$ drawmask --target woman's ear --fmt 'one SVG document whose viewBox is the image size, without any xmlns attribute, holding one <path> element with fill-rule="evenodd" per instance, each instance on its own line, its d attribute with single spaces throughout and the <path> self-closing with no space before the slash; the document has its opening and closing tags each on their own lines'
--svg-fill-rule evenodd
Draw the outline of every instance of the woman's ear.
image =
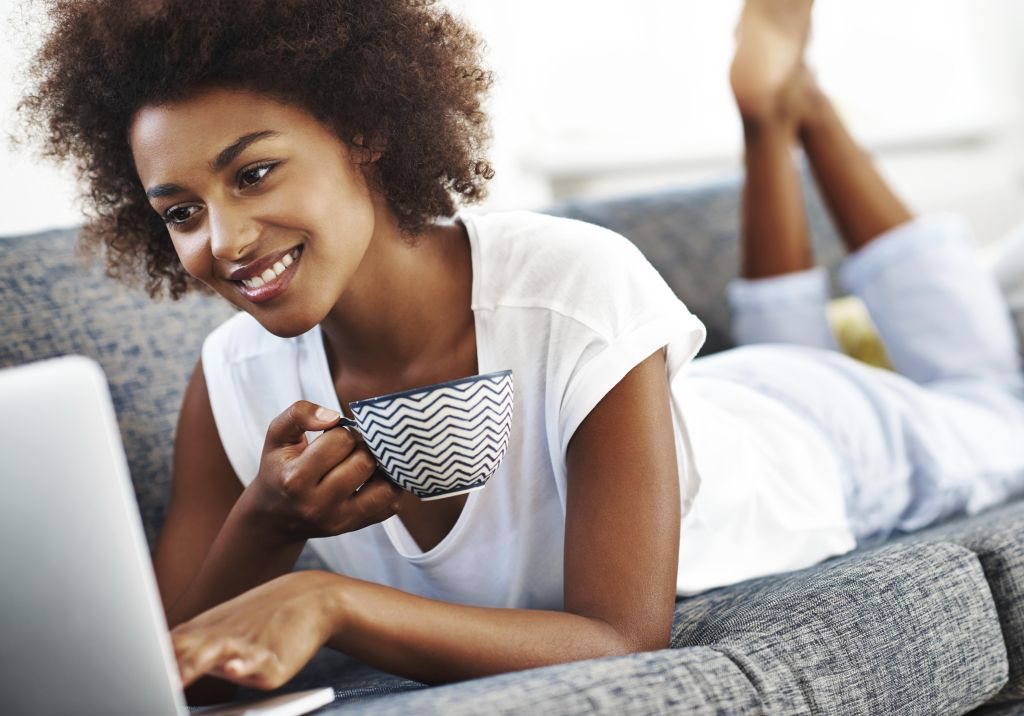
<svg viewBox="0 0 1024 716">
<path fill-rule="evenodd" d="M 351 143 L 353 151 L 353 157 L 358 164 L 371 164 L 379 160 L 386 149 L 387 142 L 383 137 L 377 136 L 372 136 L 368 142 L 363 133 L 358 133 L 352 137 Z"/>
</svg>

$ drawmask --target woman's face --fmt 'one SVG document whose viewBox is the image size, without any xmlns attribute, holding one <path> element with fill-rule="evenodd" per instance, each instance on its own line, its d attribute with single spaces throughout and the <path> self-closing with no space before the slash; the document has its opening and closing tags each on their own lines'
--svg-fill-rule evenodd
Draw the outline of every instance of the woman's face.
<svg viewBox="0 0 1024 716">
<path fill-rule="evenodd" d="M 130 129 L 130 141 L 138 175 L 154 209 L 166 223 L 170 238 L 185 270 L 255 318 L 274 334 L 288 337 L 301 334 L 320 322 L 341 298 L 363 258 L 377 225 L 379 206 L 344 143 L 309 113 L 258 94 L 238 90 L 214 89 L 180 102 L 145 107 L 136 114 Z"/>
</svg>

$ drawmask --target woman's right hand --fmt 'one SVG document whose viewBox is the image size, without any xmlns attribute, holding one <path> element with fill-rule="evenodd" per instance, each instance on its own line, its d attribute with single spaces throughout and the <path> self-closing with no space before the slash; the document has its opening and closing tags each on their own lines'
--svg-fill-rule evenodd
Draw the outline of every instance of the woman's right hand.
<svg viewBox="0 0 1024 716">
<path fill-rule="evenodd" d="M 378 471 L 378 464 L 358 435 L 347 429 L 329 429 L 336 425 L 340 416 L 335 412 L 306 401 L 296 401 L 270 423 L 257 476 L 238 501 L 261 531 L 270 530 L 268 537 L 286 542 L 295 542 L 354 531 L 382 521 L 395 514 L 403 491 Z M 304 433 L 319 430 L 326 431 L 310 443 Z"/>
</svg>

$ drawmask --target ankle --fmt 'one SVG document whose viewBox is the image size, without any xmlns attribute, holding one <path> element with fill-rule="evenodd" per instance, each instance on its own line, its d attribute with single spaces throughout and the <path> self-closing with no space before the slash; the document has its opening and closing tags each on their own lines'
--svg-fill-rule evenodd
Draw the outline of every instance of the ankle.
<svg viewBox="0 0 1024 716">
<path fill-rule="evenodd" d="M 802 126 L 803 122 L 803 117 L 778 106 L 768 103 L 757 105 L 738 105 L 741 122 L 745 133 L 763 133 L 772 132 L 789 133 L 795 136 Z"/>
<path fill-rule="evenodd" d="M 803 120 L 802 108 L 794 100 L 791 86 L 772 92 L 765 91 L 751 92 L 734 92 L 736 104 L 745 133 L 755 132 L 778 131 L 796 133 Z"/>
<path fill-rule="evenodd" d="M 801 98 L 798 122 L 801 137 L 818 130 L 831 119 L 834 119 L 834 109 L 828 96 L 824 93 L 810 74 L 806 73 L 801 80 Z"/>
<path fill-rule="evenodd" d="M 755 146 L 778 145 L 788 146 L 792 149 L 796 149 L 800 143 L 800 130 L 801 126 L 795 118 L 770 114 L 750 116 L 741 114 L 741 121 L 744 143 L 748 151 Z"/>
</svg>

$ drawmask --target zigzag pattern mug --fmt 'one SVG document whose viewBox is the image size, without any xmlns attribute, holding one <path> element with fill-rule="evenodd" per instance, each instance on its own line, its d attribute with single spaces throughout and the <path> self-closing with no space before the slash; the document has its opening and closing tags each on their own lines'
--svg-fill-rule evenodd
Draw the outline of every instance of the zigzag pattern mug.
<svg viewBox="0 0 1024 716">
<path fill-rule="evenodd" d="M 355 425 L 369 449 L 389 478 L 401 487 L 414 493 L 423 501 L 454 496 L 482 488 L 497 469 L 506 452 L 511 431 L 514 396 L 512 371 L 505 370 L 375 397 L 350 403 Z M 344 418 L 340 426 L 351 426 L 353 421 Z"/>
</svg>

